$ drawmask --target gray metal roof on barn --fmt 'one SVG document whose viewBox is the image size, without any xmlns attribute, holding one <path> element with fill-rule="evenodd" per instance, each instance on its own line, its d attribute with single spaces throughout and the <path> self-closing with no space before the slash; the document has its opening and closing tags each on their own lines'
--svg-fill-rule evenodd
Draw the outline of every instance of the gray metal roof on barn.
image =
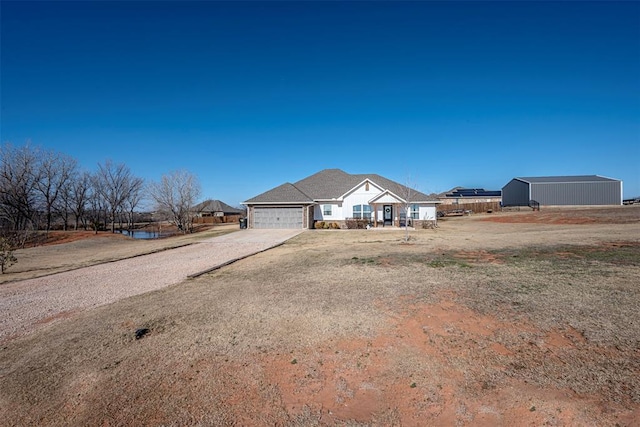
<svg viewBox="0 0 640 427">
<path fill-rule="evenodd" d="M 533 177 L 515 177 L 519 180 L 528 183 L 563 183 L 586 182 L 603 182 L 620 181 L 615 179 L 604 177 L 597 175 L 579 175 L 577 176 L 555 176 Z"/>
</svg>

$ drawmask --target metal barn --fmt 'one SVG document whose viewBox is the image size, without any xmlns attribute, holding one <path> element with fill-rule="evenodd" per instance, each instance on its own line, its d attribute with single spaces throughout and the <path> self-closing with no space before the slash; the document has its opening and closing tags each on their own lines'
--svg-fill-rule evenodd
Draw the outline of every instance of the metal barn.
<svg viewBox="0 0 640 427">
<path fill-rule="evenodd" d="M 585 175 L 583 176 L 521 177 L 514 178 L 502 188 L 502 200 L 503 206 L 526 206 L 536 202 L 542 205 L 621 205 L 623 196 L 621 180 L 594 175 Z"/>
</svg>

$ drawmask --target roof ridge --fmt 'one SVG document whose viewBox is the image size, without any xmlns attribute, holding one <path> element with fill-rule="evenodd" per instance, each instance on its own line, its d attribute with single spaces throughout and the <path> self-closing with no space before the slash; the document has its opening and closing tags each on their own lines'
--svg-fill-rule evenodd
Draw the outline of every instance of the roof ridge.
<svg viewBox="0 0 640 427">
<path fill-rule="evenodd" d="M 289 184 L 305 196 L 312 200 L 314 200 L 314 198 L 309 196 L 308 194 L 303 191 L 293 183 L 287 183 Z"/>
</svg>

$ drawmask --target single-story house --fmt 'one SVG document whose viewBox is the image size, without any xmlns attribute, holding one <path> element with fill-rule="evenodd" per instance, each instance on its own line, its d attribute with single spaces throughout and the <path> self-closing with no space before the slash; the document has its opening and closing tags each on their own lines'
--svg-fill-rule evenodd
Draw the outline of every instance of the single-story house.
<svg viewBox="0 0 640 427">
<path fill-rule="evenodd" d="M 194 206 L 192 210 L 195 214 L 195 218 L 194 223 L 237 223 L 241 217 L 245 217 L 245 210 L 234 208 L 227 204 L 219 200 L 207 200 Z"/>
<path fill-rule="evenodd" d="M 350 174 L 338 169 L 326 169 L 294 183 L 285 183 L 243 202 L 247 206 L 248 228 L 313 228 L 317 220 L 337 224 L 342 228 L 346 226 L 346 222 L 351 219 L 368 220 L 372 226 L 399 226 L 406 221 L 416 227 L 422 225 L 422 221 L 435 221 L 437 216 L 436 205 L 440 202 L 416 190 L 375 174 Z"/>
</svg>

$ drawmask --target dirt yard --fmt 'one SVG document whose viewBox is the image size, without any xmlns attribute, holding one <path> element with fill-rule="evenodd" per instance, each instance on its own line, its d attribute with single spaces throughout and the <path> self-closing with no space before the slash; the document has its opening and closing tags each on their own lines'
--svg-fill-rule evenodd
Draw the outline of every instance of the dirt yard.
<svg viewBox="0 0 640 427">
<path fill-rule="evenodd" d="M 445 219 L 436 230 L 413 230 L 407 243 L 402 230 L 310 230 L 279 247 L 183 283 L 76 314 L 24 336 L 0 343 L 0 419 L 7 425 L 66 425 L 361 426 L 469 425 L 638 426 L 640 418 L 640 205 L 603 209 L 567 209 L 488 214 Z M 82 265 L 124 256 L 140 243 L 119 239 L 114 247 L 99 239 L 86 239 L 81 244 L 38 247 L 38 271 L 57 271 L 66 268 L 62 259 L 83 259 Z M 136 340 L 136 331 L 143 329 L 149 333 Z M 91 258 L 106 248 L 113 253 Z"/>
</svg>

